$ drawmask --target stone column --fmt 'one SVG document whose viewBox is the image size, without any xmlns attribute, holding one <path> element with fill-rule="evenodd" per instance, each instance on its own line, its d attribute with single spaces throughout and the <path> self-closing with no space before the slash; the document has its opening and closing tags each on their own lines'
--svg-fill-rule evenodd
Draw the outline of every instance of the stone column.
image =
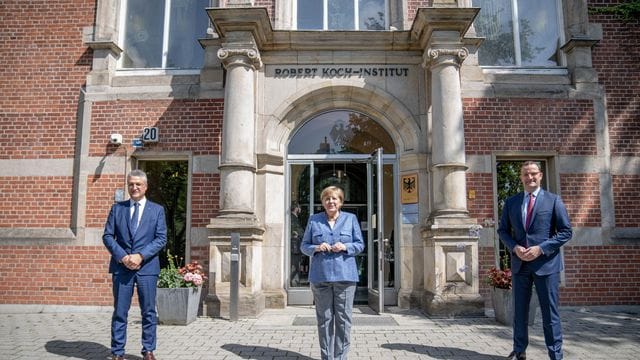
<svg viewBox="0 0 640 360">
<path fill-rule="evenodd" d="M 456 42 L 455 32 L 434 31 L 431 46 L 427 48 L 424 54 L 424 67 L 430 71 L 431 88 L 432 124 L 431 172 L 433 189 L 431 206 L 432 210 L 423 232 L 425 268 L 425 289 L 422 308 L 429 313 L 436 315 L 480 315 L 484 313 L 484 303 L 479 294 L 478 269 L 478 239 L 476 222 L 468 216 L 466 197 L 466 187 L 463 114 L 460 80 L 460 66 L 468 54 L 468 50 Z M 449 43 L 441 40 L 452 39 Z"/>
<path fill-rule="evenodd" d="M 230 284 L 230 233 L 239 233 L 241 242 L 239 263 L 240 273 L 240 294 L 238 307 L 240 316 L 256 316 L 264 310 L 264 295 L 261 288 L 262 239 L 264 231 L 255 214 L 255 135 L 255 88 L 256 70 L 262 66 L 259 53 L 251 32 L 239 31 L 227 33 L 221 47 L 218 51 L 218 57 L 226 69 L 225 99 L 220 166 L 220 215 L 212 220 L 208 226 L 210 243 L 210 267 L 209 294 L 207 298 L 207 315 L 228 317 Z"/>
</svg>

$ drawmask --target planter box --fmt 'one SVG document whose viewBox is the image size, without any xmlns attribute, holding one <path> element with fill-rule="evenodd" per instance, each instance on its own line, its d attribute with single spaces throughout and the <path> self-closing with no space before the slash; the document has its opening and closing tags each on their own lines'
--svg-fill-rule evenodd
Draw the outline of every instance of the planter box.
<svg viewBox="0 0 640 360">
<path fill-rule="evenodd" d="M 490 292 L 491 298 L 494 309 L 495 317 L 498 322 L 505 325 L 513 325 L 513 304 L 512 291 L 509 289 L 503 289 L 491 287 Z M 534 325 L 538 306 L 538 299 L 534 288 L 530 303 L 529 318 L 529 326 Z"/>
<path fill-rule="evenodd" d="M 158 288 L 156 297 L 158 317 L 158 323 L 166 325 L 187 325 L 194 321 L 197 317 L 201 293 L 201 287 L 195 288 Z"/>
</svg>

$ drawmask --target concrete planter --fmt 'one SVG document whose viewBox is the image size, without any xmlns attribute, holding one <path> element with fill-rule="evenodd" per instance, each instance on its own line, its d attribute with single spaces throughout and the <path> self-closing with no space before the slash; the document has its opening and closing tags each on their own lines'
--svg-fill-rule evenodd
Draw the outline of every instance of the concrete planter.
<svg viewBox="0 0 640 360">
<path fill-rule="evenodd" d="M 490 293 L 496 320 L 500 323 L 506 325 L 513 325 L 513 305 L 512 290 L 492 287 L 490 289 Z M 529 326 L 534 325 L 538 306 L 538 299 L 534 287 L 531 299 L 529 314 Z"/>
<path fill-rule="evenodd" d="M 187 325 L 194 321 L 197 317 L 201 293 L 201 287 L 195 288 L 158 288 L 156 297 L 158 317 L 158 323 L 165 325 Z"/>
</svg>

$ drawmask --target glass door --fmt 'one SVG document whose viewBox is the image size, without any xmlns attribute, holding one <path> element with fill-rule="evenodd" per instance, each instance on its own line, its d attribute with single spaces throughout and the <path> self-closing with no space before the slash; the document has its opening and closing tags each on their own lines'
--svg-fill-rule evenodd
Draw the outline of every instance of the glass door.
<svg viewBox="0 0 640 360">
<path fill-rule="evenodd" d="M 389 240 L 394 228 L 393 187 L 393 163 L 384 164 L 381 150 L 379 156 L 380 166 L 373 162 L 370 157 L 302 160 L 290 162 L 287 188 L 289 189 L 290 199 L 288 222 L 289 252 L 287 287 L 289 305 L 313 304 L 313 300 L 308 281 L 309 258 L 300 252 L 299 247 L 310 214 L 324 211 L 320 197 L 322 191 L 326 186 L 334 185 L 342 188 L 345 195 L 342 211 L 354 213 L 359 220 L 364 239 L 367 243 L 366 248 L 356 259 L 359 277 L 355 300 L 356 304 L 368 304 L 377 311 L 382 307 L 374 302 L 385 301 L 381 304 L 392 305 L 396 303 L 394 291 L 388 292 L 389 285 L 393 291 L 394 281 L 393 242 Z M 382 238 L 386 240 L 382 249 L 377 246 L 377 234 L 385 234 Z M 390 215 L 381 217 L 377 208 L 378 198 L 386 199 L 381 202 L 382 212 Z M 379 186 L 377 179 L 382 179 Z M 383 297 L 379 296 L 382 288 Z"/>
<path fill-rule="evenodd" d="M 368 161 L 371 172 L 369 184 L 369 223 L 368 256 L 370 260 L 368 268 L 368 303 L 370 307 L 379 313 L 384 313 L 384 305 L 395 305 L 397 301 L 395 289 L 395 253 L 393 236 L 395 224 L 393 164 L 384 164 L 383 148 L 379 148 L 371 156 Z"/>
</svg>

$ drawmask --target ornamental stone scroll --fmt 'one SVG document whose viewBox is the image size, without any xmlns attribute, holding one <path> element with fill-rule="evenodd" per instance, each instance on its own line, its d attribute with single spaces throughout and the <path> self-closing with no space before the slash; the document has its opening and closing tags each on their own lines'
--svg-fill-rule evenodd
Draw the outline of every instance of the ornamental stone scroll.
<svg viewBox="0 0 640 360">
<path fill-rule="evenodd" d="M 426 50 L 423 55 L 423 61 L 422 66 L 424 67 L 442 65 L 446 64 L 450 65 L 454 65 L 459 67 L 466 58 L 469 53 L 468 49 L 462 47 L 456 49 L 436 48 L 438 49 L 431 48 Z"/>
<path fill-rule="evenodd" d="M 260 69 L 263 64 L 259 52 L 254 48 L 246 48 L 225 47 L 218 49 L 217 56 L 222 62 L 226 69 L 233 66 L 245 66 L 250 67 L 254 70 Z"/>
</svg>

